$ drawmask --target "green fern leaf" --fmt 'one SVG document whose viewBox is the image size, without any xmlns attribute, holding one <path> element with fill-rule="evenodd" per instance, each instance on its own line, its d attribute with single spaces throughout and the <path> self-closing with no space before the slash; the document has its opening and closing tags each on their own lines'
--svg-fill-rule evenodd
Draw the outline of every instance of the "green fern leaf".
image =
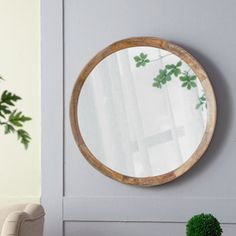
<svg viewBox="0 0 236 236">
<path fill-rule="evenodd" d="M 22 98 L 12 93 L 7 91 L 6 89 L 2 94 L 1 99 L 1 103 L 3 103 L 7 104 L 11 106 L 14 106 L 14 104 L 16 101 L 21 99 Z"/>
<path fill-rule="evenodd" d="M 30 141 L 31 139 L 31 138 L 29 134 L 29 133 L 22 129 L 18 129 L 20 130 L 17 130 L 17 134 L 18 138 L 23 145 L 24 145 L 25 149 L 27 149 Z"/>
<path fill-rule="evenodd" d="M 14 110 L 9 117 L 9 122 L 15 126 L 20 127 L 22 127 L 24 122 L 32 120 L 30 119 L 32 118 L 23 115 L 22 112 L 17 112 L 17 110 Z"/>
</svg>

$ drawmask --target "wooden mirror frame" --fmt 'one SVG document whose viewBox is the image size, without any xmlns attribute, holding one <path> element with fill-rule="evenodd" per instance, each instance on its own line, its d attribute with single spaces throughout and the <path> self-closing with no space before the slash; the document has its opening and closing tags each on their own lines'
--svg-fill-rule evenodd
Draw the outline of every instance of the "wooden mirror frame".
<svg viewBox="0 0 236 236">
<path fill-rule="evenodd" d="M 201 66 L 190 54 L 180 47 L 165 40 L 154 37 L 134 37 L 115 42 L 101 51 L 89 61 L 89 62 L 83 69 L 78 77 L 73 89 L 70 104 L 70 119 L 72 131 L 76 142 L 81 152 L 88 162 L 99 171 L 105 175 L 113 179 L 126 184 L 146 186 L 160 185 L 171 181 L 182 175 L 192 167 L 202 156 L 206 150 L 212 138 L 215 127 L 217 114 L 215 97 L 212 86 L 205 71 Z M 90 151 L 86 145 L 81 134 L 78 122 L 77 110 L 80 93 L 84 83 L 93 69 L 95 68 L 98 63 L 111 54 L 120 50 L 137 46 L 148 46 L 166 50 L 174 54 L 189 65 L 200 81 L 206 95 L 208 108 L 208 115 L 206 129 L 201 142 L 190 158 L 184 163 L 176 169 L 165 174 L 149 177 L 132 177 L 121 174 L 111 169 L 98 160 Z"/>
</svg>

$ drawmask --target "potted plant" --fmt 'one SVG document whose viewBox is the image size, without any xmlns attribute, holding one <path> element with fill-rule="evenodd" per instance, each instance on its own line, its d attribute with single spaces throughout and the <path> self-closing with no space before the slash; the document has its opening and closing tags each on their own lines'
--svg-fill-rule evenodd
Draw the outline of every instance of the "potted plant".
<svg viewBox="0 0 236 236">
<path fill-rule="evenodd" d="M 186 228 L 186 235 L 189 236 L 221 236 L 223 232 L 219 222 L 218 221 L 213 215 L 209 214 L 205 214 L 201 213 L 203 214 L 196 215 L 191 218 L 187 223 Z"/>
<path fill-rule="evenodd" d="M 13 93 L 8 91 L 9 90 L 4 90 L 0 95 L 0 128 L 4 128 L 4 133 L 7 134 L 13 133 L 17 135 L 19 141 L 24 145 L 25 149 L 27 149 L 30 142 L 31 138 L 29 134 L 26 130 L 23 129 L 24 123 L 31 120 L 31 118 L 27 116 L 26 116 L 20 111 L 16 108 L 16 102 L 22 98 Z M 0 75 L 0 81 L 4 79 Z"/>
</svg>

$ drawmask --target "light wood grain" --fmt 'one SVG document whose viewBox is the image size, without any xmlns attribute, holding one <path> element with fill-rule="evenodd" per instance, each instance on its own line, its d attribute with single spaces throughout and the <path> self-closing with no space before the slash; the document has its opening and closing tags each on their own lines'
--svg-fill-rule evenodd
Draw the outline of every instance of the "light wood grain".
<svg viewBox="0 0 236 236">
<path fill-rule="evenodd" d="M 91 59 L 81 72 L 74 86 L 70 103 L 70 118 L 72 131 L 76 142 L 81 152 L 90 164 L 105 175 L 120 182 L 127 184 L 136 185 L 147 186 L 160 185 L 171 181 L 182 175 L 192 167 L 202 156 L 206 150 L 212 138 L 215 127 L 217 114 L 216 107 L 216 102 L 214 92 L 212 86 L 208 77 L 204 70 L 201 66 L 190 54 L 180 47 L 165 40 L 153 37 L 138 37 L 134 38 L 129 38 L 114 43 L 104 49 Z M 119 50 L 137 46 L 150 46 L 166 50 L 176 55 L 188 64 L 199 79 L 205 92 L 208 106 L 208 118 L 205 132 L 201 142 L 190 158 L 178 168 L 165 174 L 151 177 L 142 177 L 140 178 L 123 175 L 109 168 L 102 163 L 91 153 L 83 139 L 79 128 L 77 111 L 79 96 L 84 83 L 90 73 L 98 63 L 111 54 Z"/>
</svg>

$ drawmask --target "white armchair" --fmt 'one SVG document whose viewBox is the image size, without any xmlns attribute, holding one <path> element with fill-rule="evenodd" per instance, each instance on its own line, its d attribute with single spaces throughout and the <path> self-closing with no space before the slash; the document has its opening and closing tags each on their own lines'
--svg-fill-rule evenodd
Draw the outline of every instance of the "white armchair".
<svg viewBox="0 0 236 236">
<path fill-rule="evenodd" d="M 37 204 L 18 204 L 20 205 L 16 205 L 0 209 L 0 236 L 43 236 L 43 229 L 44 217 L 45 213 L 44 210 L 42 206 Z"/>
</svg>

